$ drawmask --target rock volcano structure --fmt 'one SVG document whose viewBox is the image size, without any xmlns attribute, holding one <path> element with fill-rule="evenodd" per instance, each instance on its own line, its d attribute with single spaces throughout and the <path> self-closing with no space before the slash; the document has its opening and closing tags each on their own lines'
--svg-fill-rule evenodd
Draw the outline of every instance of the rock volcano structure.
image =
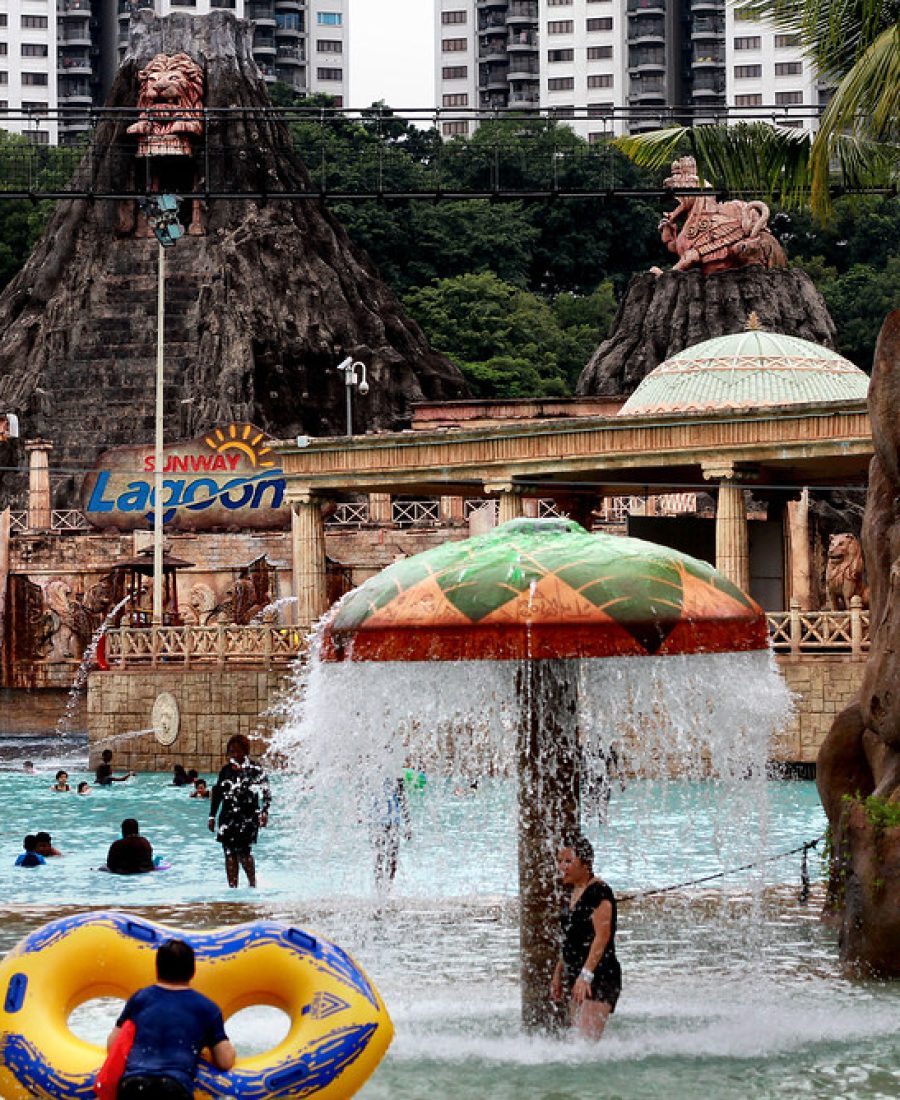
<svg viewBox="0 0 900 1100">
<path fill-rule="evenodd" d="M 370 393 L 354 402 L 354 431 L 395 429 L 406 424 L 412 400 L 467 397 L 463 376 L 447 358 L 434 352 L 369 261 L 315 197 L 307 173 L 293 151 L 287 126 L 274 110 L 250 51 L 249 26 L 223 11 L 200 17 L 174 15 L 161 19 L 144 10 L 133 19 L 128 53 L 111 90 L 107 107 L 125 110 L 107 115 L 95 134 L 92 152 L 78 170 L 77 187 L 107 194 L 204 192 L 205 208 L 185 202 L 180 217 L 189 232 L 167 254 L 165 365 L 167 442 L 191 437 L 223 421 L 248 421 L 277 437 L 345 433 L 345 384 L 335 364 L 349 354 L 367 365 Z M 62 201 L 25 267 L 0 297 L 0 408 L 19 414 L 25 438 L 43 437 L 54 442 L 53 466 L 72 472 L 54 488 L 54 507 L 73 503 L 81 474 L 105 448 L 152 440 L 156 351 L 157 246 L 130 198 Z M 156 56 L 186 54 L 203 70 L 204 132 L 193 139 L 193 155 L 152 158 L 153 144 L 135 132 L 142 73 Z"/>
<path fill-rule="evenodd" d="M 884 324 L 877 345 L 869 399 L 874 448 L 862 533 L 871 596 L 871 647 L 859 699 L 838 715 L 819 754 L 817 782 L 833 835 L 830 904 L 839 921 L 842 955 L 846 960 L 876 974 L 900 978 L 900 509 L 900 311 L 892 312 Z"/>
</svg>

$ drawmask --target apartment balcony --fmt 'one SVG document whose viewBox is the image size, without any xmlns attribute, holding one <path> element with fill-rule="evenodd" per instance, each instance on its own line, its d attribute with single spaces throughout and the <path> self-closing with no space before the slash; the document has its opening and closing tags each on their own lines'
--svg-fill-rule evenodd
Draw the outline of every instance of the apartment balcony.
<svg viewBox="0 0 900 1100">
<path fill-rule="evenodd" d="M 537 108 L 540 104 L 540 91 L 539 87 L 536 83 L 535 85 L 522 85 L 510 92 L 508 105 L 512 108 L 527 109 Z"/>
<path fill-rule="evenodd" d="M 295 43 L 301 40 L 301 31 L 295 27 L 277 25 L 275 29 L 275 37 L 278 42 Z"/>
<path fill-rule="evenodd" d="M 710 12 L 718 13 L 724 17 L 725 5 L 724 0 L 691 0 L 691 13 Z"/>
<path fill-rule="evenodd" d="M 276 49 L 276 62 L 280 65 L 297 66 L 305 64 L 305 60 L 304 51 L 297 47 L 283 45 L 279 43 Z"/>
<path fill-rule="evenodd" d="M 289 12 L 304 13 L 304 3 L 299 0 L 274 0 L 274 6 L 276 11 L 283 12 Z"/>
<path fill-rule="evenodd" d="M 68 0 L 63 4 L 58 6 L 57 13 L 58 18 L 65 19 L 84 17 L 90 17 L 91 11 L 91 7 L 90 0 Z"/>
<path fill-rule="evenodd" d="M 89 57 L 63 55 L 59 60 L 59 66 L 66 76 L 79 76 L 83 75 L 90 76 L 94 73 Z"/>
<path fill-rule="evenodd" d="M 501 90 L 505 92 L 508 88 L 507 73 L 506 66 L 500 66 L 484 67 L 479 76 L 479 88 L 486 92 Z"/>
<path fill-rule="evenodd" d="M 514 30 L 509 36 L 506 41 L 507 51 L 536 51 L 539 46 L 539 36 L 537 31 L 531 30 Z"/>
<path fill-rule="evenodd" d="M 210 0 L 210 8 L 213 10 L 219 10 L 223 9 L 228 10 L 236 10 L 236 0 Z"/>
<path fill-rule="evenodd" d="M 724 50 L 699 47 L 695 45 L 692 54 L 691 66 L 693 70 L 713 68 L 725 68 L 725 54 Z"/>
<path fill-rule="evenodd" d="M 500 110 L 506 108 L 508 103 L 508 95 L 505 93 L 481 93 L 479 97 L 479 108 L 482 110 Z"/>
<path fill-rule="evenodd" d="M 262 38 L 254 37 L 252 48 L 253 56 L 261 56 L 270 57 L 275 55 L 277 51 L 277 47 L 274 39 L 266 37 Z"/>
<path fill-rule="evenodd" d="M 508 81 L 528 81 L 533 80 L 540 74 L 539 58 L 521 54 L 519 55 L 510 55 L 508 66 Z"/>
<path fill-rule="evenodd" d="M 666 5 L 665 0 L 627 0 L 627 12 L 631 15 L 638 13 L 647 13 L 651 12 L 658 13 L 664 16 L 666 12 Z"/>
<path fill-rule="evenodd" d="M 629 54 L 629 72 L 633 74 L 638 73 L 647 73 L 664 72 L 666 68 L 666 54 L 664 49 L 630 49 Z"/>
<path fill-rule="evenodd" d="M 58 41 L 72 47 L 90 47 L 92 44 L 91 32 L 89 27 L 86 22 L 82 27 L 67 27 L 61 35 L 59 35 Z"/>
<path fill-rule="evenodd" d="M 646 104 L 665 103 L 666 93 L 666 80 L 661 77 L 643 77 L 639 80 L 631 80 L 629 95 L 629 102 L 637 104 Z"/>
<path fill-rule="evenodd" d="M 691 85 L 694 95 L 724 95 L 726 84 L 724 71 L 713 69 L 695 70 L 691 76 Z"/>
<path fill-rule="evenodd" d="M 508 5 L 508 0 L 478 0 L 477 5 L 478 12 L 494 9 L 502 10 L 505 11 Z"/>
<path fill-rule="evenodd" d="M 273 8 L 271 4 L 247 4 L 245 10 L 245 17 L 255 22 L 257 26 L 276 26 L 276 21 Z"/>
<path fill-rule="evenodd" d="M 478 29 L 479 36 L 493 32 L 505 31 L 506 23 L 505 15 L 502 13 L 489 13 L 479 20 Z"/>
<path fill-rule="evenodd" d="M 531 3 L 511 2 L 506 14 L 506 22 L 511 25 L 516 24 L 526 23 L 537 24 L 539 17 L 538 3 Z"/>
<path fill-rule="evenodd" d="M 478 56 L 480 61 L 484 62 L 499 61 L 504 61 L 506 58 L 506 42 L 504 38 L 497 40 L 490 40 L 479 44 Z"/>
<path fill-rule="evenodd" d="M 724 20 L 720 17 L 710 16 L 699 16 L 691 21 L 691 41 L 707 39 L 723 39 L 725 34 Z"/>
<path fill-rule="evenodd" d="M 666 39 L 664 21 L 659 20 L 657 27 L 652 28 L 646 27 L 636 31 L 629 26 L 628 39 L 628 45 L 653 45 L 664 43 Z"/>
</svg>

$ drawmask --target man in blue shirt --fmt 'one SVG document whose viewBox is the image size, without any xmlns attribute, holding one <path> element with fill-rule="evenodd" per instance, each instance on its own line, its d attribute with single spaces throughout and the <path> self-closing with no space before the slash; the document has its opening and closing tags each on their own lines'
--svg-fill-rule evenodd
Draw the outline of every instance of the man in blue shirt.
<svg viewBox="0 0 900 1100">
<path fill-rule="evenodd" d="M 37 837 L 30 834 L 24 838 L 23 845 L 24 850 L 17 858 L 15 862 L 15 866 L 20 867 L 33 867 L 45 865 L 46 861 L 44 857 L 37 852 Z"/>
<path fill-rule="evenodd" d="M 205 1048 L 209 1050 L 212 1063 L 219 1070 L 230 1070 L 235 1062 L 235 1049 L 225 1033 L 221 1011 L 213 1001 L 189 987 L 195 972 L 194 951 L 187 942 L 171 939 L 159 947 L 156 958 L 157 982 L 135 993 L 126 1003 L 107 1040 L 107 1047 L 111 1048 L 126 1020 L 135 1024 L 135 1036 L 119 1087 L 117 1100 L 193 1100 L 199 1053 Z"/>
</svg>

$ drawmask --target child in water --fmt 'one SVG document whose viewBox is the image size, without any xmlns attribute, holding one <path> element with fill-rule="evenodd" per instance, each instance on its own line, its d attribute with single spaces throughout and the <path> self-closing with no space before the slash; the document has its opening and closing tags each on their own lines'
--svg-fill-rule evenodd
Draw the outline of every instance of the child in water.
<svg viewBox="0 0 900 1100">
<path fill-rule="evenodd" d="M 56 772 L 55 782 L 50 789 L 57 792 L 70 792 L 71 788 L 68 782 L 68 773 L 62 769 Z"/>
<path fill-rule="evenodd" d="M 25 867 L 29 868 L 41 866 L 46 864 L 46 860 L 36 851 L 37 845 L 37 840 L 36 836 L 29 834 L 24 837 L 23 844 L 24 851 L 18 856 L 15 862 L 15 867 Z"/>
</svg>

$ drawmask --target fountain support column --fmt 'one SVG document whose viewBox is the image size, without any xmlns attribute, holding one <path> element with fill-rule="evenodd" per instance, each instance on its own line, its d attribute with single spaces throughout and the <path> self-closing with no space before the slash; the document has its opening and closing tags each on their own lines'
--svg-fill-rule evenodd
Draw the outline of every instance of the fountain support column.
<svg viewBox="0 0 900 1100">
<path fill-rule="evenodd" d="M 732 464 L 703 468 L 704 478 L 719 481 L 716 511 L 716 569 L 745 593 L 749 592 L 750 582 L 749 557 L 749 541 L 746 506 L 743 487 L 737 479 Z"/>
<path fill-rule="evenodd" d="M 51 497 L 48 454 L 54 447 L 49 441 L 40 439 L 26 441 L 25 447 L 29 462 L 28 521 L 28 530 L 49 530 L 52 525 Z"/>
<path fill-rule="evenodd" d="M 320 499 L 311 493 L 304 493 L 295 498 L 292 511 L 292 551 L 293 585 L 296 602 L 297 625 L 310 629 L 328 607 L 324 520 Z"/>
<path fill-rule="evenodd" d="M 523 498 L 520 490 L 511 481 L 493 483 L 485 482 L 484 487 L 486 493 L 498 499 L 498 524 L 503 524 L 512 520 L 522 518 L 524 514 Z"/>
<path fill-rule="evenodd" d="M 549 1001 L 549 985 L 559 954 L 559 915 L 562 899 L 555 858 L 561 839 L 579 831 L 580 756 L 577 733 L 577 668 L 572 660 L 527 660 L 517 674 L 517 692 L 519 707 L 518 748 L 518 866 L 520 910 L 521 991 L 523 1025 L 529 1030 L 550 1030 L 564 1023 L 560 1008 Z"/>
</svg>

